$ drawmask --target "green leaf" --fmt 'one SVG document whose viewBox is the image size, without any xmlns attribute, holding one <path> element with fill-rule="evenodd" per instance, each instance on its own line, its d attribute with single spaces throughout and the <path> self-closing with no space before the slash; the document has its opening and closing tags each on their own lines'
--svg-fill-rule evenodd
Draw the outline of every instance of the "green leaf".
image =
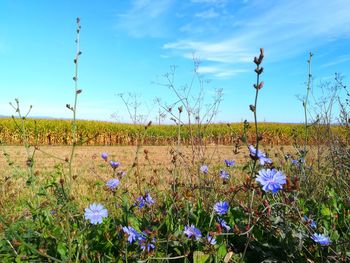
<svg viewBox="0 0 350 263">
<path fill-rule="evenodd" d="M 207 262 L 207 261 L 210 257 L 210 255 L 206 254 L 202 253 L 204 252 L 199 251 L 195 251 L 193 254 L 193 262 L 196 263 L 203 263 Z"/>
<path fill-rule="evenodd" d="M 221 245 L 218 250 L 217 253 L 218 257 L 221 259 L 223 259 L 227 253 L 226 247 L 225 245 Z"/>
<path fill-rule="evenodd" d="M 96 181 L 95 184 L 95 186 L 103 186 L 105 183 L 102 181 Z"/>
<path fill-rule="evenodd" d="M 59 243 L 57 247 L 57 252 L 62 256 L 60 257 L 65 258 L 66 256 L 67 249 L 65 245 L 66 244 L 60 243 Z"/>
<path fill-rule="evenodd" d="M 331 211 L 328 207 L 324 206 L 322 206 L 321 214 L 324 216 L 330 216 L 331 215 Z"/>
<path fill-rule="evenodd" d="M 129 219 L 129 224 L 137 230 L 140 230 L 139 225 L 140 225 L 138 220 L 137 218 L 133 216 L 129 216 L 128 221 Z"/>
</svg>

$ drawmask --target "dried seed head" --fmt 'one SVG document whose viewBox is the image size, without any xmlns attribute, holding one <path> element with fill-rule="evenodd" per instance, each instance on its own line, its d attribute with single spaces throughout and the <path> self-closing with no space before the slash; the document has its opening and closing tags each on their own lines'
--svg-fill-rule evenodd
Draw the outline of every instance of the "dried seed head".
<svg viewBox="0 0 350 263">
<path fill-rule="evenodd" d="M 259 65 L 258 63 L 259 66 L 262 62 L 264 57 L 264 49 L 262 48 L 260 48 L 260 53 L 258 61 Z"/>
<path fill-rule="evenodd" d="M 253 112 L 255 112 L 256 109 L 254 105 L 249 105 L 250 110 Z"/>
<path fill-rule="evenodd" d="M 260 55 L 263 56 L 264 56 L 264 49 L 262 48 L 260 48 Z"/>
<path fill-rule="evenodd" d="M 257 65 L 259 65 L 259 62 L 257 57 L 254 57 L 254 63 Z"/>
<path fill-rule="evenodd" d="M 257 88 L 260 90 L 264 85 L 264 82 L 262 82 L 264 81 L 260 82 Z"/>
<path fill-rule="evenodd" d="M 179 114 L 180 112 L 181 114 L 183 110 L 183 106 L 182 106 L 178 107 Z"/>
<path fill-rule="evenodd" d="M 263 67 L 259 68 L 256 68 L 255 71 L 258 75 L 262 74 L 263 71 Z"/>
</svg>

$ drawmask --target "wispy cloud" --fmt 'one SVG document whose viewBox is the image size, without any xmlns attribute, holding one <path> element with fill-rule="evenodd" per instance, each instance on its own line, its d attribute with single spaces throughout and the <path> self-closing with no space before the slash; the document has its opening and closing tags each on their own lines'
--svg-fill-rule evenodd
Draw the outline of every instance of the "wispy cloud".
<svg viewBox="0 0 350 263">
<path fill-rule="evenodd" d="M 220 13 L 216 12 L 213 8 L 209 8 L 211 9 L 205 10 L 206 11 L 196 13 L 195 16 L 200 18 L 207 19 L 214 18 L 220 15 L 218 14 Z"/>
<path fill-rule="evenodd" d="M 222 78 L 228 78 L 236 75 L 242 73 L 248 72 L 248 70 L 246 69 L 235 69 L 225 68 L 225 67 L 221 65 L 216 65 L 218 66 L 199 66 L 198 71 L 198 73 L 203 74 L 209 74 L 215 76 L 213 77 Z"/>
<path fill-rule="evenodd" d="M 193 51 L 203 61 L 219 62 L 226 63 L 239 63 L 252 61 L 251 60 L 253 53 L 249 53 L 247 49 L 243 47 L 238 40 L 230 40 L 221 42 L 213 43 L 194 41 L 189 41 L 185 40 L 166 44 L 162 47 L 165 49 L 171 49 L 179 51 L 183 51 L 183 56 L 187 58 L 192 59 Z"/>
<path fill-rule="evenodd" d="M 322 65 L 322 67 L 328 67 L 336 65 L 350 61 L 350 54 L 345 54 L 347 55 L 342 55 L 335 58 L 334 60 L 329 62 Z"/>
<path fill-rule="evenodd" d="M 134 0 L 130 9 L 124 13 L 118 14 L 117 28 L 121 29 L 127 32 L 130 36 L 139 38 L 147 36 L 150 37 L 161 37 L 165 35 L 167 31 L 167 22 L 166 15 L 174 1 L 175 0 L 159 0 L 155 1 L 151 0 Z"/>
<path fill-rule="evenodd" d="M 277 61 L 289 58 L 341 38 L 350 38 L 350 6 L 348 0 L 335 0 L 331 1 L 321 0 L 301 0 L 289 1 L 281 0 L 267 3 L 259 1 L 249 1 L 237 11 L 228 23 L 224 23 L 227 17 L 221 16 L 217 19 L 211 20 L 219 29 L 217 35 L 187 36 L 163 45 L 164 49 L 187 58 L 191 52 L 195 51 L 202 61 L 211 61 L 234 65 L 251 61 L 252 56 L 256 53 L 259 47 L 264 47 L 270 61 Z M 192 0 L 193 3 L 202 3 L 213 4 L 217 2 L 223 3 L 223 1 L 207 0 Z M 225 11 L 229 16 L 229 10 L 233 10 L 234 6 L 226 6 Z M 226 25 L 231 24 L 231 29 Z"/>
<path fill-rule="evenodd" d="M 228 0 L 191 0 L 192 3 L 200 4 L 204 4 L 219 5 L 223 5 L 227 4 Z"/>
</svg>

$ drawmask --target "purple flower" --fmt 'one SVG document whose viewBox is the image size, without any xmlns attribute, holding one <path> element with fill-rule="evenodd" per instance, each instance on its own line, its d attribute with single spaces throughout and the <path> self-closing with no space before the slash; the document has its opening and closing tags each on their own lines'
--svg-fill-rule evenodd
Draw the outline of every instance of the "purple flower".
<svg viewBox="0 0 350 263">
<path fill-rule="evenodd" d="M 316 229 L 317 227 L 317 225 L 315 221 L 309 218 L 305 215 L 303 220 L 305 220 L 303 221 L 310 225 L 311 228 Z"/>
<path fill-rule="evenodd" d="M 138 197 L 137 200 L 138 204 L 139 203 L 138 205 L 140 209 L 144 207 L 145 205 L 145 201 L 144 197 L 140 196 L 142 197 Z"/>
<path fill-rule="evenodd" d="M 106 184 L 106 185 L 109 189 L 113 191 L 113 190 L 117 189 L 116 188 L 120 183 L 121 182 L 117 179 L 113 178 L 114 179 L 110 179 Z"/>
<path fill-rule="evenodd" d="M 102 160 L 103 158 L 106 162 L 107 161 L 108 155 L 108 154 L 104 152 L 104 153 L 101 154 Z"/>
<path fill-rule="evenodd" d="M 218 222 L 222 228 L 225 228 L 228 232 L 231 228 L 226 222 L 224 219 L 220 219 L 219 217 Z"/>
<path fill-rule="evenodd" d="M 120 164 L 119 162 L 112 161 L 111 159 L 110 164 L 113 169 L 115 169 L 117 168 L 121 165 Z"/>
<path fill-rule="evenodd" d="M 139 236 L 139 240 L 138 242 L 140 246 L 140 247 L 143 251 L 147 250 L 149 252 L 155 248 L 155 244 L 153 244 L 157 241 L 156 240 L 154 237 L 152 240 L 148 240 L 147 238 L 147 235 L 144 231 L 140 237 Z"/>
<path fill-rule="evenodd" d="M 152 198 L 149 193 L 147 193 L 144 199 L 145 199 L 146 203 L 149 205 L 150 205 L 154 204 L 154 200 Z"/>
<path fill-rule="evenodd" d="M 259 160 L 261 165 L 265 165 L 265 163 L 271 164 L 272 162 L 273 161 L 265 156 L 267 155 L 259 150 L 257 151 L 254 146 L 250 145 L 249 148 L 250 153 L 251 157 L 256 158 L 260 159 Z"/>
<path fill-rule="evenodd" d="M 229 205 L 227 201 L 223 201 L 225 202 L 217 202 L 214 206 L 214 208 L 215 212 L 221 215 L 223 215 L 227 213 L 229 208 Z"/>
<path fill-rule="evenodd" d="M 103 205 L 94 203 L 87 208 L 85 208 L 85 219 L 90 221 L 91 224 L 101 224 L 103 219 L 104 218 L 108 217 L 108 212 L 106 208 Z"/>
<path fill-rule="evenodd" d="M 192 224 L 191 226 L 185 226 L 184 234 L 186 234 L 188 238 L 194 237 L 198 242 L 202 236 L 201 231 Z"/>
<path fill-rule="evenodd" d="M 118 170 L 117 175 L 123 177 L 126 175 L 126 172 L 124 171 L 119 171 Z"/>
<path fill-rule="evenodd" d="M 209 244 L 211 245 L 215 245 L 217 243 L 215 238 L 209 235 L 208 234 L 207 239 Z"/>
<path fill-rule="evenodd" d="M 228 160 L 224 160 L 225 163 L 227 167 L 231 167 L 235 165 L 235 161 L 233 159 L 232 161 Z"/>
<path fill-rule="evenodd" d="M 315 221 L 311 219 L 310 226 L 314 229 L 318 228 L 317 227 L 317 225 Z"/>
<path fill-rule="evenodd" d="M 305 159 L 304 158 L 300 158 L 297 160 L 296 158 L 294 161 L 294 158 L 291 162 L 291 164 L 295 166 L 300 167 L 300 165 L 305 163 Z"/>
<path fill-rule="evenodd" d="M 147 250 L 148 251 L 149 253 L 151 249 L 152 251 L 155 247 L 156 246 L 152 243 L 145 243 L 147 244 L 142 243 L 141 242 L 140 247 L 144 252 L 147 248 Z"/>
<path fill-rule="evenodd" d="M 323 245 L 329 245 L 331 242 L 330 238 L 322 234 L 318 234 L 316 233 L 311 236 L 311 237 L 315 242 L 320 244 Z"/>
<path fill-rule="evenodd" d="M 200 167 L 200 171 L 205 174 L 209 173 L 208 172 L 208 166 L 207 165 L 203 165 Z"/>
<path fill-rule="evenodd" d="M 150 206 L 154 204 L 154 201 L 148 192 L 145 196 L 138 197 L 137 200 L 139 208 L 143 208 L 146 205 Z"/>
<path fill-rule="evenodd" d="M 222 169 L 220 169 L 220 178 L 225 179 L 229 179 L 230 175 L 229 173 Z"/>
<path fill-rule="evenodd" d="M 126 233 L 128 236 L 128 240 L 130 244 L 137 240 L 138 240 L 143 237 L 142 236 L 138 231 L 133 228 L 129 226 L 130 227 L 124 227 L 122 228 L 125 234 Z"/>
<path fill-rule="evenodd" d="M 292 159 L 291 164 L 295 166 L 299 166 L 299 161 L 298 160 Z"/>
<path fill-rule="evenodd" d="M 256 181 L 260 183 L 262 186 L 262 188 L 265 192 L 272 191 L 272 193 L 276 193 L 279 190 L 283 188 L 282 185 L 287 183 L 286 182 L 286 177 L 282 172 L 275 169 L 264 169 L 259 171 L 259 176 L 257 176 Z"/>
</svg>

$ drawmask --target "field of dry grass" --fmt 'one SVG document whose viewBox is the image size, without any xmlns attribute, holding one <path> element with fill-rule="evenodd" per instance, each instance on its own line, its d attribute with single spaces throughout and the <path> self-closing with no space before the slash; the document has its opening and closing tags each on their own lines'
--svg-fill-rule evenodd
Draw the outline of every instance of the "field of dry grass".
<svg viewBox="0 0 350 263">
<path fill-rule="evenodd" d="M 170 146 L 148 146 L 139 148 L 139 176 L 137 176 L 136 168 L 132 167 L 134 162 L 137 148 L 133 146 L 82 146 L 76 148 L 74 163 L 73 161 L 75 179 L 73 192 L 83 207 L 92 200 L 103 201 L 105 197 L 103 187 L 106 182 L 112 175 L 112 170 L 108 163 L 104 162 L 100 155 L 103 151 L 109 154 L 109 160 L 114 160 L 122 163 L 118 170 L 128 172 L 121 184 L 122 190 L 136 196 L 140 190 L 153 192 L 157 189 L 161 192 L 169 192 L 173 178 L 173 167 L 171 151 L 175 149 Z M 12 211 L 13 215 L 21 215 L 23 211 L 13 212 L 20 207 L 30 197 L 26 182 L 27 177 L 26 170 L 26 152 L 24 147 L 18 146 L 6 146 L 1 149 L 7 156 L 3 155 L 0 159 L 0 169 L 2 189 L 2 195 L 0 203 L 7 203 L 5 207 Z M 53 180 L 57 182 L 68 172 L 68 164 L 63 160 L 70 155 L 71 147 L 67 146 L 42 146 L 35 153 L 35 169 L 38 182 Z M 236 161 L 236 166 L 241 167 L 249 158 L 249 153 L 246 147 L 240 148 L 236 154 L 232 146 L 209 146 L 204 149 L 205 158 L 201 161 L 216 170 L 224 166 L 223 161 L 227 159 Z M 187 170 L 187 166 L 193 168 L 189 163 L 192 155 L 191 147 L 180 147 L 179 150 L 182 154 L 182 158 L 178 160 L 178 168 L 182 169 L 180 181 L 188 181 L 186 174 L 193 176 L 193 171 Z M 277 148 L 263 147 L 264 151 L 271 157 L 279 162 L 283 162 L 285 153 L 295 153 L 295 149 L 291 145 Z M 243 178 L 241 169 L 234 169 L 231 179 L 236 183 Z M 210 176 L 219 182 L 219 175 L 211 169 Z M 52 174 L 56 174 L 56 178 L 52 178 Z M 9 167 L 8 161 L 13 162 Z M 56 173 L 51 172 L 56 170 Z"/>
<path fill-rule="evenodd" d="M 73 164 L 77 175 L 88 176 L 89 171 L 95 170 L 102 163 L 100 155 L 103 152 L 109 153 L 110 160 L 120 161 L 122 165 L 122 169 L 128 169 L 133 164 L 137 147 L 135 146 L 82 146 L 76 148 L 75 155 L 75 159 Z M 45 171 L 52 170 L 55 165 L 60 164 L 65 164 L 64 159 L 69 156 L 71 149 L 69 146 L 41 146 L 36 152 L 35 157 L 37 170 Z M 171 151 L 174 148 L 170 146 L 146 146 L 140 148 L 140 153 L 139 164 L 143 167 L 163 167 L 170 166 L 172 158 Z M 215 164 L 220 163 L 225 159 L 234 159 L 238 165 L 246 160 L 250 156 L 248 151 L 244 146 L 235 153 L 232 146 L 221 146 L 207 146 L 205 149 L 205 158 L 206 162 Z M 3 148 L 3 152 L 8 154 L 10 160 L 14 162 L 14 165 L 25 170 L 26 164 L 26 152 L 24 146 L 7 146 Z M 282 158 L 284 153 L 288 153 L 295 152 L 293 146 L 285 146 L 277 148 L 263 147 L 263 150 L 271 156 L 277 155 Z M 0 159 L 0 170 L 1 174 L 11 173 L 11 170 L 7 163 L 3 155 Z M 192 154 L 190 147 L 180 147 L 181 152 L 188 157 Z M 145 157 L 145 149 L 148 153 L 148 161 Z"/>
</svg>

